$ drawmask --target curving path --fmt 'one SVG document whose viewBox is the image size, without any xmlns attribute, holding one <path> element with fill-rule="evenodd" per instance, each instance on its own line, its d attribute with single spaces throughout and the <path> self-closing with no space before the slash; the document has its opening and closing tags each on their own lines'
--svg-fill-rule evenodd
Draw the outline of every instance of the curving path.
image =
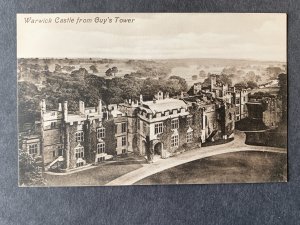
<svg viewBox="0 0 300 225">
<path fill-rule="evenodd" d="M 188 162 L 216 155 L 235 152 L 246 151 L 274 152 L 286 154 L 288 149 L 283 148 L 269 147 L 265 146 L 261 146 L 245 145 L 245 134 L 236 130 L 235 135 L 235 139 L 231 142 L 225 144 L 206 147 L 199 148 L 188 151 L 174 157 L 159 160 L 151 164 L 145 164 L 143 167 L 128 173 L 106 184 L 107 185 L 131 185 L 144 178 L 162 171 Z"/>
</svg>

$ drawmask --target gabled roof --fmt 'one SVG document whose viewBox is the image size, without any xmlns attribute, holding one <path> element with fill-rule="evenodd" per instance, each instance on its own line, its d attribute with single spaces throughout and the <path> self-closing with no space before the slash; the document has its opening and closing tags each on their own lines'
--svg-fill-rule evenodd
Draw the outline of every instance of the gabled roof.
<svg viewBox="0 0 300 225">
<path fill-rule="evenodd" d="M 149 108 L 152 112 L 154 114 L 158 112 L 164 112 L 168 110 L 172 111 L 174 109 L 178 109 L 183 108 L 187 109 L 187 105 L 183 100 L 175 99 L 170 99 L 172 98 L 168 99 L 156 100 L 155 104 L 153 101 L 151 101 L 143 102 L 143 106 L 146 108 Z"/>
</svg>

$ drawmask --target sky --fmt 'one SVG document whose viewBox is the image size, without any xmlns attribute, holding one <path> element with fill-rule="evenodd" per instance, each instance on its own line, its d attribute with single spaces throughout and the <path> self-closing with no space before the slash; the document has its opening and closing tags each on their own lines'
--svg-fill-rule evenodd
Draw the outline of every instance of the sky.
<svg viewBox="0 0 300 225">
<path fill-rule="evenodd" d="M 286 14 L 264 14 L 198 13 L 141 13 L 121 14 L 103 13 L 101 14 L 17 14 L 17 58 L 107 58 L 130 59 L 160 59 L 203 58 L 249 59 L 286 62 Z M 33 20 L 42 19 L 51 19 L 51 23 L 25 23 L 29 18 Z M 127 19 L 135 19 L 130 23 L 120 23 L 120 18 L 116 22 L 116 17 Z M 103 25 L 97 19 L 108 19 Z M 92 23 L 83 23 L 84 19 L 91 19 Z M 69 18 L 73 19 L 73 23 L 67 20 Z M 77 23 L 78 18 L 83 19 Z M 110 24 L 109 19 L 112 19 Z"/>
</svg>

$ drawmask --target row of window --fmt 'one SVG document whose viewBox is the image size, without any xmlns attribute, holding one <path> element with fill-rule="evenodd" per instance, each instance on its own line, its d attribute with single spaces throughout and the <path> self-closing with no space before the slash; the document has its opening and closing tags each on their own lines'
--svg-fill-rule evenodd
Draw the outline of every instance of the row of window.
<svg viewBox="0 0 300 225">
<path fill-rule="evenodd" d="M 156 123 L 155 126 L 155 131 L 154 129 L 155 134 L 159 134 L 163 133 L 163 122 L 159 122 L 161 123 Z M 178 129 L 179 127 L 179 120 L 177 119 L 173 119 L 171 122 L 171 129 Z M 193 122 L 193 118 L 192 117 L 188 117 L 187 120 L 187 125 L 190 126 L 191 126 Z"/>
<path fill-rule="evenodd" d="M 83 147 L 79 147 L 75 149 L 75 157 L 78 158 L 84 158 L 84 149 Z M 171 147 L 177 147 L 179 144 L 179 136 L 177 135 L 175 135 L 171 137 Z M 33 144 L 29 145 L 29 154 L 37 154 L 38 150 L 38 144 Z M 98 143 L 97 146 L 97 154 L 104 153 L 105 153 L 105 143 Z M 186 137 L 186 139 L 187 143 L 191 143 L 193 140 L 193 131 L 189 132 L 187 132 Z M 121 140 L 122 146 L 126 146 L 127 144 L 127 139 L 125 135 Z M 59 155 L 62 155 L 62 147 L 59 147 Z M 122 153 L 126 153 L 126 149 L 122 149 Z M 55 152 L 53 152 L 53 157 L 55 157 Z"/>
<path fill-rule="evenodd" d="M 161 123 L 156 123 L 155 126 L 155 131 L 154 129 L 155 134 L 159 134 L 163 133 L 163 122 L 159 122 Z M 178 129 L 179 127 L 179 120 L 177 119 L 175 119 L 171 121 L 171 129 Z M 146 128 L 145 126 L 144 131 L 145 133 Z M 188 121 L 190 121 L 189 119 Z"/>
<path fill-rule="evenodd" d="M 76 141 L 78 142 L 80 142 L 84 141 L 84 135 L 83 131 L 79 131 L 75 133 L 76 137 Z M 105 128 L 98 128 L 97 131 L 97 138 L 100 139 L 105 138 Z M 122 123 L 121 126 L 121 131 L 122 133 L 127 132 L 127 123 Z M 117 128 L 118 124 L 116 124 L 116 130 L 117 132 Z"/>
<path fill-rule="evenodd" d="M 175 135 L 171 137 L 171 147 L 178 147 L 179 145 L 179 135 Z M 187 143 L 191 143 L 193 140 L 193 131 L 189 131 L 191 132 L 187 132 L 186 137 L 186 141 Z"/>
<path fill-rule="evenodd" d="M 75 157 L 78 158 L 84 158 L 84 148 L 82 147 L 77 147 L 75 150 Z M 97 154 L 105 153 L 105 143 L 98 143 L 97 146 Z M 122 137 L 122 146 L 126 146 L 127 142 L 127 138 L 126 137 Z M 122 149 L 122 153 L 126 153 L 126 149 Z"/>
<path fill-rule="evenodd" d="M 75 138 L 77 142 L 83 142 L 84 140 L 84 133 L 83 131 L 79 131 L 75 133 Z M 100 139 L 105 138 L 105 128 L 98 128 L 97 131 L 97 138 Z"/>
<path fill-rule="evenodd" d="M 82 147 L 79 147 L 75 148 L 75 156 L 77 159 L 80 158 L 84 158 L 84 148 Z M 98 143 L 97 146 L 97 154 L 104 153 L 105 153 L 105 143 Z"/>
<path fill-rule="evenodd" d="M 155 134 L 159 134 L 163 133 L 163 122 L 161 122 L 155 124 Z M 83 131 L 79 131 L 75 133 L 76 137 L 76 141 L 79 142 L 83 142 L 84 140 L 84 133 Z M 105 128 L 98 128 L 97 131 L 97 138 L 100 139 L 105 138 Z M 175 119 L 171 121 L 171 129 L 178 129 L 179 127 L 179 120 L 177 119 Z M 122 123 L 121 129 L 122 128 L 121 132 L 123 133 L 127 131 L 127 123 Z M 187 122 L 189 126 L 192 124 L 192 118 L 188 118 Z M 146 132 L 147 127 L 146 123 L 143 123 L 143 131 Z M 139 123 L 138 121 L 138 128 L 140 128 Z M 123 143 L 123 139 L 122 142 Z M 125 145 L 121 145 L 123 146 Z M 117 125 L 116 126 L 117 128 Z"/>
<path fill-rule="evenodd" d="M 79 147 L 75 149 L 75 154 L 76 158 L 83 158 L 84 156 L 84 149 L 83 147 Z M 104 153 L 105 153 L 105 143 L 98 143 L 97 146 L 97 154 Z M 126 146 L 127 144 L 127 140 L 126 136 L 123 136 L 121 141 L 122 145 L 122 146 Z"/>
</svg>

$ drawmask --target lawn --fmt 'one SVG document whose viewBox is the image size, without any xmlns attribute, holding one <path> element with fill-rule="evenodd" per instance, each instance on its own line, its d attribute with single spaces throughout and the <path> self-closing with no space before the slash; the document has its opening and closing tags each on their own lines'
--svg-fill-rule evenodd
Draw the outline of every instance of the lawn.
<svg viewBox="0 0 300 225">
<path fill-rule="evenodd" d="M 270 182 L 283 182 L 287 181 L 287 155 L 283 154 L 266 152 L 238 152 L 234 153 L 230 153 L 219 155 L 197 160 L 181 165 L 177 166 L 145 178 L 134 184 L 148 185 L 151 184 L 197 184 L 220 183 L 247 183 Z"/>
<path fill-rule="evenodd" d="M 47 183 L 46 186 L 97 186 L 104 185 L 110 181 L 116 179 L 116 178 L 141 167 L 142 167 L 142 162 L 134 159 L 135 158 L 130 158 L 117 162 L 112 162 L 114 163 L 100 165 L 90 169 L 66 175 L 54 175 L 46 174 L 44 175 Z"/>
</svg>

